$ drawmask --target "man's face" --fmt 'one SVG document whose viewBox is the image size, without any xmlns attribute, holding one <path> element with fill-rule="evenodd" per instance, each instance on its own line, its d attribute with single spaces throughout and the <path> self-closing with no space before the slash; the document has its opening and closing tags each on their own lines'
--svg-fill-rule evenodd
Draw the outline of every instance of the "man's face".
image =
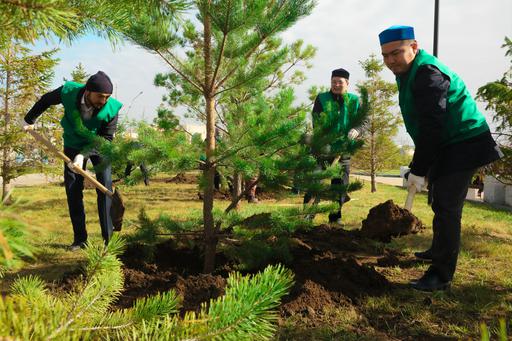
<svg viewBox="0 0 512 341">
<path fill-rule="evenodd" d="M 414 40 L 403 40 L 401 41 L 395 41 L 391 42 L 381 45 L 381 49 L 384 62 L 387 67 L 396 75 L 400 75 L 404 74 L 408 72 L 415 57 L 418 49 L 417 42 Z"/>
<path fill-rule="evenodd" d="M 86 89 L 85 96 L 87 101 L 89 105 L 91 105 L 96 109 L 100 109 L 104 106 L 111 95 L 112 94 L 87 91 Z"/>
<path fill-rule="evenodd" d="M 331 78 L 331 93 L 336 94 L 340 95 L 347 92 L 349 83 L 347 79 L 340 77 L 335 76 Z"/>
</svg>

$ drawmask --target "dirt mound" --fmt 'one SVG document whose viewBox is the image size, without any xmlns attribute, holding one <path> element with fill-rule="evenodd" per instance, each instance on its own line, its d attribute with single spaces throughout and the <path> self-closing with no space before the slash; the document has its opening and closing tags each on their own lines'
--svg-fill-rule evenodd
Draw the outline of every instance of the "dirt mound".
<svg viewBox="0 0 512 341">
<path fill-rule="evenodd" d="M 231 200 L 231 193 L 222 191 L 216 190 L 214 192 L 214 199 L 219 200 Z M 203 192 L 199 191 L 198 194 L 198 198 L 199 200 L 203 200 L 204 197 Z"/>
<path fill-rule="evenodd" d="M 413 214 L 409 211 L 393 203 L 391 199 L 370 209 L 368 216 L 362 223 L 361 234 L 366 237 L 384 242 L 390 242 L 392 237 L 396 237 L 409 234 L 415 234 L 424 228 L 422 222 Z"/>
<path fill-rule="evenodd" d="M 169 183 L 184 184 L 197 184 L 199 180 L 199 178 L 197 174 L 179 173 L 171 179 L 167 179 L 165 182 Z"/>
<path fill-rule="evenodd" d="M 332 299 L 331 294 L 320 285 L 310 280 L 307 280 L 303 283 L 297 283 L 292 289 L 289 296 L 294 298 L 294 299 L 283 304 L 281 308 L 282 313 L 289 316 L 299 314 L 304 315 L 302 316 L 308 315 L 313 318 L 318 314 L 322 312 L 324 308 L 332 306 L 334 303 Z"/>
<path fill-rule="evenodd" d="M 223 295 L 226 284 L 226 279 L 218 275 L 214 276 L 209 274 L 200 274 L 196 276 L 190 276 L 187 278 L 179 278 L 176 284 L 176 290 L 183 298 L 183 304 L 182 311 L 192 311 L 199 312 L 201 304 L 204 302 L 208 302 L 213 299 Z"/>
</svg>

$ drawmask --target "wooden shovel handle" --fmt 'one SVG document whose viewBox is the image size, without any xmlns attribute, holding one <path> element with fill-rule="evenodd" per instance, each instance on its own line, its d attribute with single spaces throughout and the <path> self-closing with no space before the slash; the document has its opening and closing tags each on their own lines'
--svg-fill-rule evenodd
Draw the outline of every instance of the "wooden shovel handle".
<svg viewBox="0 0 512 341">
<path fill-rule="evenodd" d="M 67 164 L 72 162 L 70 158 L 66 156 L 63 152 L 58 149 L 48 140 L 37 132 L 31 129 L 27 130 L 37 141 L 41 143 L 51 152 L 62 159 Z M 103 193 L 112 197 L 113 193 L 104 186 L 98 181 L 80 167 L 73 167 L 73 171 L 81 175 L 93 184 L 97 188 Z"/>
<path fill-rule="evenodd" d="M 413 185 L 408 188 L 408 193 L 405 204 L 405 209 L 411 211 L 415 194 L 416 192 L 416 186 Z"/>
</svg>

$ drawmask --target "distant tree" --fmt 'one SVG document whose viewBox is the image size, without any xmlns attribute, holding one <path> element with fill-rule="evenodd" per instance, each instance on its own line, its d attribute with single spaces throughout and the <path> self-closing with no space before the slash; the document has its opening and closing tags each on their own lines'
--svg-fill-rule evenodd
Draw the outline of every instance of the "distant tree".
<svg viewBox="0 0 512 341">
<path fill-rule="evenodd" d="M 397 91 L 396 84 L 385 81 L 381 78 L 380 73 L 384 69 L 384 64 L 379 61 L 373 53 L 368 59 L 359 62 L 365 73 L 367 80 L 360 82 L 357 86 L 366 88 L 368 92 L 369 110 L 367 120 L 365 124 L 364 135 L 365 145 L 354 157 L 352 161 L 355 168 L 365 170 L 370 173 L 371 181 L 371 192 L 377 191 L 375 178 L 378 171 L 387 168 L 389 165 L 396 164 L 401 152 L 392 139 L 396 134 L 398 130 L 398 126 L 401 121 L 400 117 L 392 112 L 392 108 L 395 104 L 393 98 Z"/>
<path fill-rule="evenodd" d="M 211 272 L 214 268 L 218 229 L 215 225 L 213 214 L 214 179 L 216 164 L 216 152 L 215 126 L 218 119 L 216 106 L 220 95 L 226 96 L 229 92 L 240 88 L 263 76 L 272 74 L 274 58 L 259 62 L 250 69 L 244 67 L 249 64 L 253 55 L 261 51 L 261 46 L 269 39 L 290 27 L 301 18 L 310 13 L 314 5 L 313 0 L 290 0 L 278 1 L 262 0 L 246 2 L 223 0 L 218 1 L 199 0 L 191 2 L 198 16 L 196 21 L 189 20 L 178 26 L 166 17 L 150 15 L 137 22 L 127 34 L 136 43 L 159 55 L 166 62 L 177 77 L 185 80 L 190 91 L 184 92 L 202 99 L 204 106 L 203 111 L 205 118 L 207 135 L 205 153 L 206 158 L 204 170 L 205 186 L 203 205 L 203 214 L 205 249 L 204 272 Z"/>
<path fill-rule="evenodd" d="M 71 73 L 71 79 L 64 78 L 64 81 L 71 81 L 79 83 L 85 84 L 87 80 L 90 76 L 85 70 L 84 66 L 80 61 L 79 63 Z"/>
<path fill-rule="evenodd" d="M 57 50 L 48 51 L 37 55 L 31 54 L 29 49 L 18 43 L 10 41 L 0 44 L 0 123 L 2 131 L 0 139 L 1 162 L 0 169 L 0 175 L 3 181 L 2 188 L 2 201 L 6 197 L 10 181 L 23 173 L 23 163 L 15 161 L 17 155 L 27 156 L 33 151 L 32 144 L 28 147 L 25 140 L 29 137 L 21 131 L 22 118 L 36 99 L 47 91 L 54 75 L 53 69 L 57 62 L 53 56 Z"/>
<path fill-rule="evenodd" d="M 490 165 L 488 168 L 491 173 L 499 176 L 499 180 L 512 185 L 512 59 L 511 60 L 510 67 L 503 75 L 501 79 L 493 82 L 490 82 L 478 89 L 477 98 L 487 103 L 485 108 L 494 112 L 493 121 L 497 123 L 497 138 L 505 155 L 503 159 Z M 505 56 L 512 57 L 512 40 L 505 36 L 505 42 L 501 47 L 506 49 Z"/>
</svg>

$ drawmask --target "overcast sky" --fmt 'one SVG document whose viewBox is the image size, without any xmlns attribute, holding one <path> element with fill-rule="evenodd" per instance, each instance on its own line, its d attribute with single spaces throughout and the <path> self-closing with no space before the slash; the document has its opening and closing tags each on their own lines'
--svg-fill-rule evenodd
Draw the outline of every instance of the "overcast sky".
<svg viewBox="0 0 512 341">
<path fill-rule="evenodd" d="M 288 42 L 300 39 L 318 48 L 317 54 L 313 61 L 314 67 L 306 72 L 307 78 L 305 83 L 296 90 L 300 100 L 306 100 L 306 89 L 313 85 L 329 85 L 330 71 L 341 66 L 350 72 L 351 89 L 355 89 L 354 85 L 365 77 L 357 61 L 366 59 L 371 53 L 380 54 L 378 34 L 390 25 L 409 25 L 414 27 L 419 46 L 428 52 L 433 53 L 433 26 L 434 0 L 318 0 L 316 7 L 311 15 L 303 19 L 281 36 Z M 440 0 L 440 13 L 438 58 L 460 75 L 474 96 L 479 87 L 490 81 L 500 78 L 510 64 L 510 58 L 504 56 L 505 49 L 500 48 L 506 35 L 512 39 L 512 0 Z M 78 63 L 82 62 L 87 72 L 93 73 L 101 69 L 111 76 L 115 86 L 114 95 L 125 104 L 121 114 L 132 119 L 152 120 L 155 116 L 155 108 L 160 104 L 163 91 L 152 84 L 156 73 L 168 70 L 165 64 L 156 56 L 138 47 L 128 44 L 113 50 L 109 42 L 88 35 L 69 46 L 61 45 L 58 55 L 62 62 L 56 67 L 55 87 L 61 86 L 63 77 L 67 77 Z M 395 81 L 393 76 L 387 68 L 383 73 L 388 81 Z"/>
</svg>

